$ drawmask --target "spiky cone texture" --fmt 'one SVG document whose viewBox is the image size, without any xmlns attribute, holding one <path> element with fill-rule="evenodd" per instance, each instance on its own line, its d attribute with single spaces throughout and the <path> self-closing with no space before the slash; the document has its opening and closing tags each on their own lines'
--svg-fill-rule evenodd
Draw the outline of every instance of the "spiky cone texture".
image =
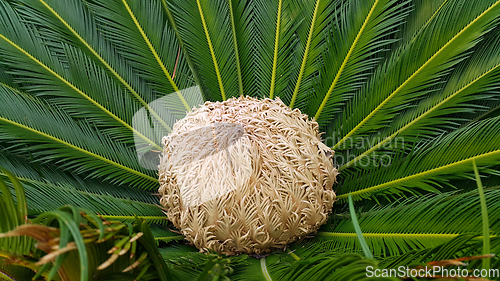
<svg viewBox="0 0 500 281">
<path fill-rule="evenodd" d="M 209 102 L 187 114 L 185 118 L 176 123 L 171 134 L 163 138 L 164 150 L 159 169 L 161 203 L 166 210 L 169 220 L 200 250 L 210 249 L 229 255 L 241 253 L 262 254 L 277 248 L 283 248 L 290 243 L 316 231 L 326 220 L 336 197 L 332 187 L 336 180 L 337 170 L 332 164 L 333 151 L 321 142 L 317 121 L 312 121 L 298 109 L 292 110 L 281 101 L 268 99 L 260 100 L 248 97 L 236 98 L 221 102 Z"/>
</svg>

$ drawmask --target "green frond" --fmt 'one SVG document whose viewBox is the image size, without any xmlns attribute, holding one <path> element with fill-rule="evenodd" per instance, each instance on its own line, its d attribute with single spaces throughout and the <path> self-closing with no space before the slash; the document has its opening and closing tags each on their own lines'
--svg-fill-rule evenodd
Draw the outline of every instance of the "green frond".
<svg viewBox="0 0 500 281">
<path fill-rule="evenodd" d="M 238 270 L 239 270 L 247 266 L 248 256 L 244 255 L 229 257 L 222 255 L 218 255 L 212 252 L 206 253 L 201 253 L 193 251 L 193 247 L 183 245 L 173 244 L 167 249 L 163 248 L 160 249 L 161 256 L 169 266 L 172 274 L 173 280 L 225 280 L 223 279 L 237 280 Z"/>
<path fill-rule="evenodd" d="M 26 185 L 30 182 L 41 184 L 50 184 L 50 188 L 63 189 L 74 189 L 79 193 L 87 195 L 90 194 L 97 196 L 103 195 L 119 199 L 124 199 L 153 205 L 157 203 L 157 198 L 149 192 L 139 189 L 123 185 L 118 188 L 114 185 L 99 180 L 95 180 L 88 178 L 82 178 L 70 172 L 62 171 L 58 166 L 47 163 L 40 165 L 28 158 L 9 153 L 8 150 L 1 147 L 3 151 L 0 154 L 0 166 L 10 171 Z M 47 207 L 43 207 L 39 210 L 44 211 L 54 209 L 64 204 L 64 203 L 53 208 Z M 60 200 L 64 200 L 66 196 L 53 196 Z M 34 210 L 31 205 L 27 208 Z M 44 191 L 45 193 L 50 194 L 50 191 Z M 47 203 L 52 204 L 52 202 Z"/>
<path fill-rule="evenodd" d="M 379 268 L 376 260 L 370 259 L 365 259 L 357 254 L 320 253 L 315 255 L 306 256 L 298 261 L 277 263 L 273 268 L 281 274 L 278 280 L 351 280 L 373 280 L 367 274 L 367 268 L 374 270 Z M 376 280 L 396 280 L 389 278 L 380 278 Z"/>
<path fill-rule="evenodd" d="M 464 178 L 472 169 L 472 161 L 476 161 L 479 166 L 492 166 L 497 164 L 500 159 L 500 137 L 499 116 L 474 123 L 448 134 L 416 149 L 408 156 L 395 157 L 389 161 L 385 167 L 380 167 L 376 170 L 359 170 L 345 177 L 337 193 L 337 198 L 343 201 L 347 200 L 348 194 L 351 193 L 354 199 L 369 198 L 375 194 L 392 194 L 404 191 L 411 192 L 418 192 L 418 190 L 426 190 L 432 192 L 438 192 L 436 188 L 449 184 L 449 180 L 458 177 Z M 367 163 L 358 162 L 361 167 Z"/>
<path fill-rule="evenodd" d="M 359 224 L 370 250 L 374 252 L 375 256 L 391 256 L 398 255 L 408 252 L 437 246 L 463 234 L 482 234 L 481 205 L 480 198 L 477 191 L 463 193 L 444 193 L 439 195 L 415 196 L 404 200 L 400 200 L 383 207 L 374 207 L 359 214 Z M 334 216 L 330 222 L 331 226 L 323 229 L 313 241 L 323 242 L 322 246 L 332 250 L 346 252 L 359 252 L 361 248 L 353 225 L 351 216 Z M 498 190 L 484 192 L 488 202 L 489 215 L 491 219 L 490 231 L 497 233 L 500 229 L 499 220 L 500 216 L 498 199 L 500 195 Z"/>
<path fill-rule="evenodd" d="M 37 24 L 45 26 L 51 26 L 51 29 L 46 30 L 46 33 L 56 30 L 64 30 L 67 32 L 54 32 L 53 37 L 64 37 L 65 42 L 81 48 L 86 53 L 95 58 L 96 62 L 100 63 L 116 80 L 126 88 L 133 98 L 137 100 L 142 106 L 146 107 L 153 117 L 161 123 L 166 128 L 171 128 L 158 115 L 155 111 L 149 109 L 147 103 L 143 98 L 145 95 L 147 100 L 152 101 L 151 93 L 143 94 L 139 94 L 127 80 L 131 80 L 131 76 L 126 74 L 131 70 L 115 59 L 119 56 L 114 49 L 112 49 L 109 43 L 105 41 L 103 36 L 97 32 L 95 20 L 82 2 L 73 0 L 64 2 L 48 0 L 40 0 L 36 1 L 21 1 L 26 5 L 19 6 L 18 10 L 25 15 L 25 17 Z"/>
<path fill-rule="evenodd" d="M 174 233 L 168 230 L 164 227 L 158 226 L 154 226 L 150 229 L 156 241 L 162 241 L 166 243 L 169 243 L 173 241 L 183 240 L 185 236 Z"/>
<path fill-rule="evenodd" d="M 417 0 L 413 0 L 412 3 L 412 10 L 402 28 L 397 34 L 399 38 L 400 37 L 404 40 L 403 43 L 407 42 L 414 41 L 417 36 L 428 26 L 443 8 L 450 0 L 439 0 L 433 1 Z"/>
<path fill-rule="evenodd" d="M 426 138 L 430 139 L 466 121 L 464 115 L 465 111 L 472 117 L 477 116 L 477 112 L 483 112 L 489 110 L 496 102 L 484 105 L 478 102 L 495 99 L 495 91 L 500 85 L 500 37 L 497 36 L 480 44 L 472 55 L 463 66 L 459 66 L 452 74 L 441 91 L 436 91 L 423 98 L 414 106 L 404 110 L 402 114 L 394 117 L 389 128 L 380 130 L 367 141 L 372 145 L 361 150 L 349 151 L 357 156 L 342 166 L 340 170 L 344 170 L 364 157 L 371 156 L 378 150 L 396 150 L 401 148 L 390 144 L 397 138 L 404 139 L 406 151 L 410 149 L 417 141 Z"/>
<path fill-rule="evenodd" d="M 269 98 L 273 100 L 275 88 L 276 75 L 276 72 L 278 56 L 279 42 L 280 36 L 280 32 L 282 13 L 282 5 L 283 1 L 282 0 L 278 0 L 278 4 L 276 20 L 276 29 L 275 27 L 276 33 L 274 46 L 273 57 L 273 61 L 271 77 L 271 84 Z"/>
<path fill-rule="evenodd" d="M 62 111 L 55 107 L 47 104 L 40 100 L 4 87 L 0 86 L 0 101 L 3 105 L 0 114 L 0 131 L 9 135 L 3 140 L 9 140 L 14 149 L 30 152 L 38 161 L 58 163 L 61 168 L 71 169 L 77 173 L 88 172 L 88 177 L 100 177 L 115 183 L 126 183 L 137 186 L 143 185 L 143 188 L 148 188 L 158 180 L 151 176 L 149 172 L 139 166 L 136 155 L 133 150 L 122 144 L 113 141 L 86 124 L 78 124 Z M 24 142 L 29 147 L 19 147 L 19 142 Z"/>
<path fill-rule="evenodd" d="M 482 255 L 482 239 L 476 235 L 466 234 L 457 237 L 444 244 L 438 246 L 416 251 L 411 251 L 398 255 L 382 258 L 381 257 L 379 266 L 383 268 L 397 268 L 398 266 L 419 265 L 423 265 L 430 262 L 445 260 L 452 260 L 458 258 L 480 256 Z M 480 268 L 481 259 L 473 259 L 469 261 L 465 260 L 466 264 L 465 268 L 470 270 Z M 500 237 L 492 237 L 493 248 L 497 251 L 500 249 Z M 494 259 L 494 266 L 500 265 L 500 260 L 496 256 Z"/>
<path fill-rule="evenodd" d="M 347 140 L 365 136 L 368 133 L 373 133 L 387 125 L 396 114 L 410 102 L 427 94 L 429 87 L 437 85 L 454 65 L 463 60 L 463 54 L 475 46 L 481 37 L 494 26 L 497 21 L 500 10 L 500 1 L 465 2 L 454 1 L 446 4 L 420 34 L 415 41 L 402 46 L 393 56 L 377 70 L 370 80 L 369 84 L 361 91 L 341 117 L 336 125 L 337 128 L 341 128 L 342 139 L 335 144 L 334 149 L 340 148 Z M 460 19 L 457 23 L 451 19 Z M 436 40 L 428 40 L 428 38 L 436 38 Z"/>
<path fill-rule="evenodd" d="M 281 6 L 277 3 L 258 1 L 219 1 L 215 2 L 197 1 L 171 1 L 171 9 L 179 30 L 179 35 L 186 44 L 186 50 L 200 76 L 201 87 L 210 93 L 210 99 L 215 100 L 223 99 L 222 91 L 227 98 L 239 95 L 243 92 L 253 96 L 266 97 L 270 95 L 282 97 L 287 103 L 293 90 L 290 85 L 290 80 L 298 70 L 294 52 L 295 47 L 298 41 L 295 34 L 298 27 L 302 22 L 301 18 L 303 5 L 298 2 L 290 1 L 283 1 Z"/>
<path fill-rule="evenodd" d="M 295 78 L 295 73 L 291 78 L 292 92 L 287 92 L 280 98 L 287 102 L 290 100 L 290 107 L 297 107 L 306 112 L 312 117 L 316 113 L 308 109 L 307 105 L 311 102 L 311 98 L 318 90 L 318 85 L 324 79 L 329 79 L 327 72 L 323 72 L 331 61 L 326 60 L 334 58 L 329 56 L 329 51 L 333 50 L 331 44 L 337 44 L 336 39 L 330 37 L 330 33 L 331 29 L 342 15 L 344 11 L 342 8 L 342 1 L 330 1 L 320 0 L 303 2 L 303 7 L 299 6 L 292 13 L 299 13 L 298 19 L 303 17 L 302 24 L 298 26 L 296 33 L 299 41 L 296 48 L 293 52 L 298 54 L 297 60 L 300 64 L 294 65 L 298 70 Z"/>
<path fill-rule="evenodd" d="M 13 77 L 7 73 L 6 74 L 6 69 L 0 65 L 0 83 L 5 86 L 8 87 L 14 87 Z"/>
<path fill-rule="evenodd" d="M 313 100 L 308 106 L 308 111 L 323 127 L 331 121 L 332 115 L 338 113 L 341 105 L 366 81 L 366 77 L 379 61 L 375 55 L 383 48 L 396 41 L 389 39 L 383 40 L 395 31 L 409 11 L 403 7 L 407 4 L 404 0 L 401 4 L 396 1 L 375 0 L 368 3 L 351 2 L 340 5 L 338 19 L 333 17 L 332 30 L 327 41 L 327 52 L 324 56 L 325 62 L 320 74 L 324 77 L 313 96 Z M 340 40 L 335 38 L 345 38 Z"/>
<path fill-rule="evenodd" d="M 9 68 L 11 73 L 22 76 L 24 80 L 19 79 L 18 83 L 27 83 L 26 90 L 35 92 L 39 95 L 54 96 L 58 97 L 63 96 L 68 97 L 62 101 L 67 105 L 72 105 L 73 112 L 81 112 L 86 109 L 94 115 L 93 121 L 99 121 L 100 126 L 114 126 L 115 130 L 122 129 L 122 133 L 136 134 L 155 147 L 157 145 L 134 129 L 126 120 L 131 117 L 134 108 L 133 103 L 116 94 L 121 91 L 115 86 L 110 85 L 107 77 L 103 75 L 103 71 L 82 57 L 76 57 L 77 61 L 71 61 L 79 65 L 65 70 L 62 62 L 45 46 L 37 43 L 38 32 L 29 26 L 24 24 L 18 14 L 7 4 L 3 2 L 0 5 L 0 49 L 5 50 L 2 58 Z M 102 100 L 106 98 L 96 93 L 109 92 L 114 93 L 117 103 L 107 103 Z M 81 101 L 77 110 L 73 102 L 68 99 L 77 99 Z M 74 51 L 73 55 L 79 53 L 69 47 L 58 51 Z M 119 101 L 123 101 L 127 106 L 120 106 Z M 89 67 L 95 71 L 88 71 L 83 66 Z M 86 75 L 81 77 L 70 71 Z M 81 89 L 88 89 L 87 93 Z M 95 90 L 101 86 L 100 91 Z M 59 50 L 65 46 L 59 46 Z M 87 80 L 81 79 L 87 76 Z"/>
<path fill-rule="evenodd" d="M 233 38 L 234 49 L 235 55 L 235 60 L 237 69 L 238 79 L 238 87 L 240 95 L 240 96 L 244 96 L 243 87 L 243 82 L 240 58 L 239 55 L 238 40 L 236 32 L 237 32 L 236 28 L 235 17 L 235 9 L 233 6 L 233 0 L 228 0 L 230 16 L 231 20 L 231 27 Z"/>
<path fill-rule="evenodd" d="M 231 29 L 231 20 L 236 18 L 231 18 L 231 14 L 235 14 L 233 10 L 230 11 L 228 2 L 221 0 L 209 3 L 205 1 L 191 0 L 193 1 L 178 1 L 170 3 L 170 9 L 176 22 L 179 34 L 185 44 L 186 52 L 193 62 L 197 73 L 200 75 L 199 80 L 204 91 L 212 100 L 224 100 L 229 97 L 238 96 L 238 83 L 234 44 L 234 35 Z"/>
<path fill-rule="evenodd" d="M 299 56 L 300 50 L 304 48 L 301 41 L 304 34 L 304 30 L 306 25 L 305 18 L 309 18 L 315 7 L 311 7 L 312 2 L 296 1 L 279 1 L 276 3 L 262 1 L 257 3 L 255 15 L 257 28 L 254 35 L 258 45 L 255 47 L 259 49 L 256 54 L 257 63 L 255 64 L 257 73 L 257 81 L 261 82 L 261 85 L 264 96 L 271 98 L 278 97 L 283 100 L 286 104 L 290 104 L 294 88 L 293 82 L 297 81 L 301 62 Z"/>
<path fill-rule="evenodd" d="M 148 37 L 144 31 L 135 14 L 129 5 L 126 0 L 122 0 L 122 2 L 128 13 L 130 17 L 134 23 L 137 29 L 143 38 L 149 49 L 153 55 L 161 69 L 170 83 L 175 92 L 179 92 L 179 89 L 173 80 L 172 77 L 161 60 L 161 59 L 152 44 Z M 186 108 L 189 112 L 189 108 L 186 102 L 185 104 Z"/>
<path fill-rule="evenodd" d="M 189 103 L 179 90 L 194 86 L 189 68 L 183 56 L 179 51 L 179 44 L 174 31 L 168 23 L 162 10 L 160 1 L 150 1 L 146 2 L 121 0 L 111 1 L 89 1 L 88 6 L 95 16 L 97 24 L 105 36 L 114 46 L 119 47 L 119 52 L 122 56 L 133 68 L 139 72 L 139 76 L 150 82 L 150 86 L 161 96 L 172 93 L 176 95 L 186 111 L 190 111 L 193 105 Z"/>
<path fill-rule="evenodd" d="M 314 11 L 312 17 L 305 47 L 301 65 L 297 80 L 292 96 L 289 106 L 294 109 L 294 107 L 301 84 L 304 74 L 310 51 L 311 46 L 313 39 L 313 35 L 318 33 L 315 28 L 317 23 L 318 13 L 319 7 L 320 9 L 320 4 L 321 0 L 316 0 L 316 3 L 314 7 Z"/>
</svg>

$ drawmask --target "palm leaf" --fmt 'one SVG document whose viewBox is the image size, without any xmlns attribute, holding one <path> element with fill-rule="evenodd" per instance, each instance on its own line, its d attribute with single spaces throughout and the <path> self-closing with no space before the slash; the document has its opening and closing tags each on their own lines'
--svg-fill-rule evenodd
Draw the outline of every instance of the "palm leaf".
<svg viewBox="0 0 500 281">
<path fill-rule="evenodd" d="M 56 185 L 60 188 L 74 189 L 83 194 L 104 195 L 119 199 L 129 199 L 133 201 L 151 204 L 156 204 L 156 198 L 146 191 L 124 185 L 117 189 L 116 186 L 97 180 L 93 180 L 89 178 L 83 178 L 69 172 L 62 171 L 57 165 L 53 165 L 46 163 L 42 165 L 32 160 L 28 155 L 25 157 L 13 154 L 3 147 L 0 156 L 0 166 L 13 173 L 20 181 L 25 183 L 31 181 L 41 183 L 48 183 Z M 65 197 L 57 197 L 62 199 Z"/>
<path fill-rule="evenodd" d="M 459 194 L 455 192 L 436 195 L 416 196 L 394 202 L 383 207 L 377 206 L 365 211 L 358 215 L 359 225 L 362 230 L 368 246 L 375 256 L 393 256 L 416 250 L 438 246 L 462 234 L 482 234 L 481 207 L 480 199 L 477 191 Z M 323 241 L 323 245 L 330 250 L 345 252 L 359 252 L 361 248 L 352 221 L 352 217 L 348 215 L 334 215 L 328 227 L 318 233 L 314 241 Z M 494 234 L 500 230 L 498 200 L 500 193 L 497 189 L 484 192 L 488 202 L 489 215 L 491 219 L 490 229 Z"/>
<path fill-rule="evenodd" d="M 414 41 L 418 34 L 420 34 L 433 20 L 443 8 L 450 0 L 424 1 L 426 0 L 416 0 L 412 2 L 412 10 L 402 28 L 397 34 L 405 41 L 402 42 L 409 42 Z"/>
<path fill-rule="evenodd" d="M 154 142 L 148 139 L 132 127 L 126 120 L 130 120 L 135 108 L 128 100 L 124 100 L 122 95 L 115 95 L 121 91 L 115 86 L 110 85 L 109 78 L 103 74 L 103 71 L 81 56 L 71 63 L 78 63 L 78 66 L 70 66 L 70 71 L 64 69 L 64 62 L 60 61 L 46 46 L 37 44 L 38 31 L 24 24 L 18 14 L 7 4 L 2 1 L 0 5 L 0 19 L 2 23 L 0 27 L 0 48 L 5 51 L 3 58 L 13 74 L 23 76 L 17 83 L 24 83 L 22 79 L 30 78 L 25 90 L 34 91 L 38 94 L 60 97 L 65 95 L 66 99 L 55 99 L 55 102 L 62 102 L 67 109 L 71 109 L 75 113 L 80 114 L 84 111 L 90 111 L 93 115 L 92 120 L 103 126 L 109 127 L 114 126 L 114 130 L 122 134 L 136 134 L 152 145 L 157 146 Z M 115 103 L 109 103 L 99 92 L 115 93 L 114 98 Z M 80 52 L 60 45 L 57 49 L 65 48 L 58 51 L 75 51 L 74 55 Z M 80 100 L 77 107 L 70 99 L 74 98 Z M 121 101 L 127 106 L 122 106 Z M 82 77 L 78 74 L 86 74 Z M 86 93 L 83 89 L 88 89 Z"/>
<path fill-rule="evenodd" d="M 405 149 L 410 149 L 417 140 L 425 138 L 430 139 L 466 121 L 478 115 L 477 112 L 483 112 L 488 110 L 497 103 L 494 91 L 500 84 L 500 52 L 500 37 L 496 36 L 479 45 L 466 64 L 460 66 L 454 71 L 441 91 L 437 91 L 419 101 L 413 108 L 409 108 L 391 120 L 391 127 L 384 130 L 380 130 L 367 142 L 373 145 L 367 149 L 356 150 L 363 153 L 349 152 L 358 155 L 342 166 L 341 170 L 347 168 L 364 157 L 374 155 L 374 151 L 381 150 L 399 149 L 399 147 L 390 144 L 397 138 L 405 140 Z M 490 101 L 485 104 L 477 103 L 482 101 Z M 467 111 L 469 117 L 464 116 Z"/>
<path fill-rule="evenodd" d="M 463 57 L 458 56 L 472 48 L 485 33 L 491 29 L 498 20 L 497 16 L 500 10 L 500 1 L 485 1 L 478 5 L 472 2 L 452 1 L 444 6 L 425 28 L 422 32 L 416 35 L 415 41 L 402 46 L 393 56 L 377 70 L 366 88 L 362 90 L 344 114 L 344 118 L 340 118 L 336 128 L 342 128 L 341 134 L 343 137 L 335 144 L 334 149 L 343 147 L 347 140 L 362 137 L 384 127 L 408 102 L 421 97 L 429 92 L 423 90 L 436 85 L 453 66 L 460 62 Z M 445 24 L 453 22 L 450 17 L 460 19 L 456 24 Z M 386 76 L 398 73 L 400 74 L 390 78 Z M 427 38 L 437 38 L 431 42 Z"/>
<path fill-rule="evenodd" d="M 184 109 L 189 112 L 194 104 L 189 104 L 187 100 L 179 90 L 193 86 L 193 82 L 190 76 L 190 71 L 185 61 L 182 57 L 177 58 L 174 54 L 178 54 L 179 44 L 175 36 L 175 31 L 168 25 L 161 8 L 159 1 L 140 2 L 136 1 L 117 1 L 88 1 L 91 11 L 95 14 L 98 28 L 102 30 L 106 38 L 111 41 L 114 46 L 119 46 L 119 53 L 127 60 L 133 68 L 139 71 L 140 77 L 148 79 L 153 87 L 161 96 L 175 92 Z M 177 83 L 173 79 L 174 69 L 176 71 Z"/>
<path fill-rule="evenodd" d="M 100 177 L 118 183 L 126 183 L 137 186 L 141 184 L 145 188 L 157 182 L 157 179 L 152 177 L 149 172 L 139 166 L 137 162 L 135 153 L 125 146 L 113 141 L 87 125 L 79 125 L 66 114 L 55 107 L 47 105 L 40 100 L 4 87 L 0 85 L 0 100 L 4 105 L 0 117 L 1 133 L 8 133 L 8 141 L 15 141 L 14 148 L 19 145 L 20 138 L 27 144 L 31 144 L 29 150 L 39 161 L 50 162 L 59 161 L 60 167 L 73 170 L 78 173 L 89 172 L 88 177 Z M 25 147 L 17 148 L 17 150 L 26 151 Z"/>
<path fill-rule="evenodd" d="M 97 30 L 97 26 L 94 18 L 83 2 L 74 0 L 65 2 L 63 6 L 60 1 L 42 0 L 34 2 L 21 1 L 24 5 L 18 7 L 19 11 L 35 24 L 51 28 L 44 31 L 44 36 L 57 41 L 61 36 L 65 42 L 81 49 L 87 54 L 92 57 L 110 73 L 117 81 L 125 87 L 130 94 L 132 98 L 136 100 L 149 111 L 152 116 L 166 128 L 169 130 L 171 125 L 167 124 L 155 111 L 149 108 L 147 101 L 151 102 L 155 99 L 152 92 L 137 79 L 138 75 L 130 75 L 131 71 L 130 67 L 119 60 L 121 57 L 112 46 Z M 136 89 L 146 90 L 146 93 L 138 93 Z M 54 32 L 57 31 L 63 30 L 66 32 Z"/>
<path fill-rule="evenodd" d="M 232 1 L 209 2 L 201 1 L 172 1 L 171 10 L 179 28 L 179 35 L 186 44 L 187 53 L 191 58 L 200 76 L 200 82 L 203 88 L 210 92 L 209 99 L 218 100 L 244 93 L 249 93 L 253 96 L 270 96 L 291 97 L 289 81 L 292 76 L 294 60 L 293 48 L 298 40 L 293 38 L 295 31 L 300 23 L 296 14 L 303 7 L 292 1 L 279 1 L 275 3 L 260 1 Z"/>
<path fill-rule="evenodd" d="M 352 254 L 323 253 L 319 254 L 306 256 L 297 261 L 291 262 L 283 262 L 275 265 L 275 270 L 281 273 L 280 277 L 276 280 L 362 280 L 369 280 L 373 279 L 367 276 L 367 268 L 374 270 L 378 268 L 377 261 L 370 259 L 365 259 L 357 254 Z M 390 278 L 379 278 L 376 280 L 395 280 Z"/>
<path fill-rule="evenodd" d="M 482 166 L 492 166 L 497 164 L 500 159 L 499 132 L 499 118 L 497 117 L 474 123 L 435 140 L 426 145 L 422 145 L 407 157 L 398 157 L 387 166 L 374 171 L 358 171 L 346 177 L 338 192 L 337 199 L 346 200 L 350 191 L 355 201 L 364 198 L 368 198 L 372 195 L 380 192 L 395 193 L 402 191 L 407 191 L 411 188 L 437 192 L 436 187 L 441 187 L 448 184 L 450 179 L 458 177 L 465 177 L 464 172 L 472 171 L 472 160 Z"/>
<path fill-rule="evenodd" d="M 396 41 L 390 39 L 382 40 L 382 38 L 387 37 L 401 24 L 408 11 L 404 7 L 407 2 L 397 3 L 397 1 L 377 1 L 365 3 L 350 2 L 339 7 L 340 11 L 338 17 L 334 23 L 327 45 L 327 51 L 324 55 L 324 65 L 322 71 L 323 78 L 317 88 L 313 101 L 308 106 L 308 111 L 323 127 L 330 121 L 333 114 L 338 113 L 340 107 L 366 80 L 367 76 L 379 61 L 375 55 L 383 48 Z M 337 40 L 333 38 L 347 38 L 347 40 Z"/>
<path fill-rule="evenodd" d="M 237 93 L 235 86 L 236 76 L 235 60 L 233 51 L 227 52 L 228 48 L 233 48 L 233 42 L 229 24 L 224 24 L 225 20 L 229 20 L 229 8 L 227 2 L 209 6 L 205 1 L 182 1 L 170 7 L 177 25 L 179 34 L 185 44 L 187 53 L 191 58 L 197 71 L 200 75 L 199 79 L 207 96 L 213 99 L 227 99 L 226 92 L 231 96 Z M 196 35 L 190 33 L 186 30 L 197 30 Z M 199 53 L 197 57 L 192 56 L 193 51 Z M 220 49 L 213 49 L 217 45 Z M 202 63 L 207 68 L 201 67 Z"/>
<path fill-rule="evenodd" d="M 182 245 L 177 245 L 173 244 L 169 249 L 160 249 L 160 253 L 163 258 L 170 267 L 174 280 L 217 280 L 230 278 L 232 280 L 237 279 L 239 275 L 235 269 L 239 269 L 248 264 L 248 256 L 242 255 L 232 257 L 228 257 L 211 253 L 204 254 L 202 253 L 193 252 L 193 247 Z"/>
<path fill-rule="evenodd" d="M 469 235 L 461 235 L 441 245 L 417 251 L 410 251 L 406 253 L 381 259 L 380 263 L 380 267 L 385 268 L 397 268 L 398 266 L 419 265 L 424 265 L 430 262 L 445 260 L 451 260 L 463 257 L 477 257 L 481 256 L 482 246 L 482 242 L 477 235 L 467 234 Z M 464 267 L 469 270 L 478 269 L 482 259 L 478 258 L 479 259 L 465 260 L 466 263 Z M 500 249 L 500 239 L 497 237 L 493 237 L 492 240 L 494 249 Z M 499 258 L 495 258 L 495 264 L 497 267 L 500 263 Z"/>
<path fill-rule="evenodd" d="M 317 0 L 314 4 L 312 15 L 310 13 L 306 13 L 305 17 L 307 18 L 311 17 L 308 30 L 306 29 L 302 32 L 308 32 L 303 34 L 299 34 L 299 38 L 307 38 L 305 43 L 300 44 L 303 48 L 302 60 L 297 78 L 289 105 L 292 109 L 296 103 L 301 107 L 307 100 L 314 78 L 319 70 L 317 61 L 324 50 L 323 38 L 324 38 L 326 29 L 330 23 L 330 19 L 334 13 L 338 13 L 338 9 L 334 9 L 339 5 L 338 1 L 327 1 Z M 304 9 L 308 12 L 310 10 Z"/>
</svg>

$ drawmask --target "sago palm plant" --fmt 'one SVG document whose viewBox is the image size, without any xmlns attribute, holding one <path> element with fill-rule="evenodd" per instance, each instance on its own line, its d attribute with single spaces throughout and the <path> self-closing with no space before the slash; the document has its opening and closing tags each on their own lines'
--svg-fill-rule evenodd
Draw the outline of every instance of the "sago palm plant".
<svg viewBox="0 0 500 281">
<path fill-rule="evenodd" d="M 36 278 L 71 280 L 220 280 L 361 280 L 377 269 L 415 268 L 426 265 L 463 266 L 458 258 L 470 259 L 466 270 L 500 268 L 500 260 L 487 254 L 500 252 L 500 172 L 500 0 L 213 0 L 0 0 L 0 188 L 2 194 L 0 231 L 5 233 L 0 240 L 0 279 L 17 280 Z M 173 125 L 207 101 L 214 102 L 249 96 L 257 103 L 284 103 L 283 113 L 295 116 L 321 132 L 321 143 L 303 133 L 299 125 L 286 128 L 278 121 L 270 123 L 303 138 L 292 156 L 285 153 L 265 161 L 282 161 L 290 169 L 259 175 L 266 178 L 268 190 L 287 196 L 260 196 L 269 202 L 230 199 L 222 209 L 211 201 L 193 203 L 204 210 L 218 212 L 209 229 L 227 227 L 225 239 L 211 232 L 201 241 L 192 228 L 203 228 L 209 214 L 189 217 L 171 213 L 184 199 L 165 199 L 171 190 L 160 189 L 158 168 L 161 151 L 177 154 L 177 161 L 185 161 L 180 151 L 187 151 L 206 135 L 233 129 L 236 135 L 249 132 L 235 126 L 236 118 L 215 117 L 208 132 L 195 121 L 182 132 L 191 133 L 171 147 L 162 138 L 175 139 L 180 125 Z M 280 206 L 287 197 L 307 205 L 318 199 L 296 188 L 298 181 L 326 182 L 333 181 L 319 186 L 330 192 L 323 203 L 329 208 L 308 212 L 317 218 L 308 230 L 290 227 L 290 221 L 304 224 L 308 217 L 270 206 Z M 271 244 L 257 240 L 231 212 L 259 213 L 254 230 L 267 229 L 265 233 L 294 229 Z M 210 181 L 231 193 L 223 178 L 217 183 L 217 168 Z M 283 144 L 262 145 L 256 155 L 262 155 Z M 302 154 L 306 146 L 324 163 Z M 329 174 L 310 172 L 324 164 Z M 180 179 L 163 173 L 162 182 Z M 237 244 L 254 240 L 246 251 Z M 13 237 L 26 234 L 41 241 Z M 310 169 L 293 169 L 294 162 Z M 204 181 L 202 168 L 195 181 Z M 285 139 L 286 134 L 276 134 L 275 139 Z M 278 131 L 267 131 L 269 140 Z M 291 146 L 293 138 L 282 142 Z M 177 227 L 167 220 L 167 212 Z"/>
</svg>

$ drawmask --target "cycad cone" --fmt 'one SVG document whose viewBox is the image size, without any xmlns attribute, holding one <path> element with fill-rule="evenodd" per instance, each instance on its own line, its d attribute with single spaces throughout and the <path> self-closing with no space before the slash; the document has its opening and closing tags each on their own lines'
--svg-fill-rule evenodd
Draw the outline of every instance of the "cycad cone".
<svg viewBox="0 0 500 281">
<path fill-rule="evenodd" d="M 176 123 L 172 133 L 163 139 L 164 150 L 159 170 L 161 204 L 165 207 L 169 220 L 200 250 L 211 249 L 228 255 L 241 253 L 254 254 L 263 254 L 273 249 L 280 248 L 315 231 L 325 222 L 335 200 L 335 194 L 332 188 L 338 174 L 332 163 L 333 151 L 321 142 L 317 123 L 309 120 L 307 115 L 301 113 L 298 109 L 292 110 L 280 100 L 246 98 L 240 97 L 217 103 L 207 102 Z"/>
</svg>

